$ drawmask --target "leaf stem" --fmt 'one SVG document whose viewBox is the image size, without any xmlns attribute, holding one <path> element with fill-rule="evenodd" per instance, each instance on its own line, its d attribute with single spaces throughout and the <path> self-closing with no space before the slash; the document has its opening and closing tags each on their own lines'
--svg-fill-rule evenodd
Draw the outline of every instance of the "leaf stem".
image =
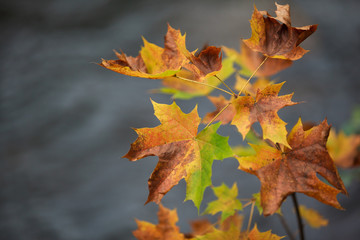
<svg viewBox="0 0 360 240">
<path fill-rule="evenodd" d="M 238 96 L 240 96 L 242 92 L 245 88 L 252 78 L 260 68 L 266 61 L 269 57 L 267 55 L 265 58 L 259 65 L 252 74 L 244 85 L 240 91 L 239 90 Z"/>
<path fill-rule="evenodd" d="M 275 214 L 279 217 L 280 221 L 284 228 L 287 234 L 290 239 L 291 240 L 295 240 L 295 238 L 288 225 L 285 218 L 280 214 Z"/>
<path fill-rule="evenodd" d="M 249 232 L 253 216 L 254 211 L 255 201 L 252 201 L 251 209 L 250 213 L 249 220 L 247 228 L 247 232 Z"/>
<path fill-rule="evenodd" d="M 233 94 L 223 89 L 219 88 L 215 86 L 210 85 L 205 83 L 200 82 L 185 78 L 175 75 L 175 77 L 185 81 L 191 82 L 193 83 L 202 85 L 207 86 L 212 88 L 217 89 L 226 93 L 232 96 L 233 96 Z"/>
<path fill-rule="evenodd" d="M 253 203 L 253 200 L 250 201 L 243 205 L 243 209 L 247 207 L 248 206 Z"/>
<path fill-rule="evenodd" d="M 207 124 L 205 128 L 208 128 L 217 118 L 218 117 L 226 110 L 226 108 L 230 106 L 231 102 L 228 103 L 228 104 L 224 106 L 225 107 L 221 109 L 211 121 Z"/>
<path fill-rule="evenodd" d="M 304 227 L 301 216 L 300 215 L 299 207 L 297 199 L 295 193 L 292 193 L 291 195 L 293 202 L 293 203 L 295 207 L 297 219 L 299 231 L 300 233 L 300 238 L 301 240 L 305 240 L 304 231 Z"/>
<path fill-rule="evenodd" d="M 230 87 L 221 79 L 216 75 L 213 76 L 215 77 L 230 91 L 235 97 L 236 95 Z"/>
</svg>

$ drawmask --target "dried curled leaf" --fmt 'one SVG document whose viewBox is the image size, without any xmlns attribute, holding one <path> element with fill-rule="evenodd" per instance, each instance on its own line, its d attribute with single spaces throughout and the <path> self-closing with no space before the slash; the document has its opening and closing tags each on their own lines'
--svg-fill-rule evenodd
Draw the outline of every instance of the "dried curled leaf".
<svg viewBox="0 0 360 240">
<path fill-rule="evenodd" d="M 122 53 L 115 52 L 118 58 L 117 60 L 103 60 L 99 65 L 116 72 L 126 75 L 145 78 L 156 79 L 160 79 L 165 77 L 174 76 L 183 66 L 189 62 L 186 56 L 182 53 L 178 47 L 178 44 L 185 44 L 185 35 L 181 35 L 180 30 L 175 30 L 168 24 L 168 31 L 165 37 L 165 47 L 162 48 L 154 44 L 150 43 L 143 38 L 144 46 L 137 57 L 132 57 Z"/>
<path fill-rule="evenodd" d="M 261 183 L 261 205 L 264 211 L 264 216 L 270 215 L 276 212 L 288 195 L 297 192 L 303 193 L 335 208 L 342 209 L 336 197 L 338 193 L 348 194 L 335 166 L 326 148 L 326 142 L 330 131 L 330 127 L 325 120 L 320 124 L 304 132 L 300 119 L 288 135 L 288 141 L 291 148 L 286 148 L 282 151 L 269 146 L 268 147 L 252 145 L 257 154 L 253 156 L 243 157 L 237 158 L 239 162 L 239 169 L 246 171 L 257 176 Z M 329 182 L 332 186 L 325 183 L 318 178 L 317 173 Z"/>
<path fill-rule="evenodd" d="M 167 77 L 163 79 L 162 84 L 166 87 L 156 91 L 167 94 L 172 94 L 174 99 L 189 99 L 194 97 L 205 96 L 210 94 L 214 89 L 212 86 L 217 87 L 221 82 L 217 78 L 211 75 L 211 74 L 202 79 L 198 79 L 193 72 L 189 71 L 184 68 L 175 74 L 177 75 L 172 77 Z M 224 81 L 232 75 L 234 71 L 233 65 L 231 59 L 223 59 L 222 63 L 222 67 L 220 71 L 216 75 Z M 184 80 L 185 79 L 189 79 L 189 80 L 205 84 L 210 86 L 207 86 L 192 82 Z"/>
<path fill-rule="evenodd" d="M 290 9 L 289 5 L 281 5 L 276 3 L 277 8 L 276 13 L 276 17 L 272 17 L 267 11 L 258 11 L 256 7 L 254 7 L 254 11 L 251 20 L 250 20 L 252 32 L 251 38 L 242 41 L 248 46 L 248 47 L 254 51 L 260 52 L 266 56 L 283 59 L 296 60 L 301 58 L 307 51 L 300 47 L 299 44 L 316 31 L 318 25 L 312 25 L 300 27 L 292 27 L 290 19 Z"/>
<path fill-rule="evenodd" d="M 207 77 L 216 75 L 221 69 L 222 67 L 222 57 L 221 48 L 219 48 L 212 46 L 210 46 L 200 52 L 199 56 L 196 56 L 188 51 L 187 50 L 188 54 L 187 55 L 192 64 L 186 64 L 185 67 L 193 73 L 194 73 L 195 79 L 197 79 L 201 80 L 206 78 Z"/>
<path fill-rule="evenodd" d="M 242 206 L 241 202 L 237 199 L 238 192 L 238 188 L 235 182 L 230 190 L 224 183 L 221 186 L 212 188 L 214 192 L 218 199 L 209 203 L 203 214 L 211 214 L 213 215 L 219 212 L 222 212 L 221 217 L 221 222 L 222 222 L 230 216 L 234 215 L 237 209 L 238 210 L 242 210 Z"/>
<path fill-rule="evenodd" d="M 327 147 L 331 157 L 332 157 L 336 165 L 342 168 L 349 168 L 356 167 L 360 165 L 360 135 L 352 135 L 346 136 L 341 130 L 337 135 L 334 129 L 330 131 L 329 139 L 327 143 Z"/>
<path fill-rule="evenodd" d="M 129 152 L 124 156 L 131 161 L 135 161 L 148 156 L 159 156 L 159 161 L 148 182 L 149 188 L 149 194 L 147 202 L 153 201 L 159 203 L 164 195 L 183 178 L 187 181 L 186 200 L 192 200 L 197 208 L 200 206 L 205 188 L 211 185 L 212 164 L 214 159 L 224 159 L 233 155 L 232 151 L 228 143 L 228 137 L 219 136 L 216 132 L 221 124 L 215 124 L 197 133 L 200 122 L 196 107 L 188 114 L 183 113 L 174 101 L 173 105 L 160 104 L 152 101 L 155 111 L 155 115 L 162 124 L 154 128 L 149 128 L 135 129 L 138 135 L 136 141 L 132 143 Z"/>
<path fill-rule="evenodd" d="M 323 227 L 328 225 L 328 220 L 321 216 L 316 210 L 309 208 L 305 207 L 304 205 L 300 205 L 299 208 L 300 213 L 301 217 L 305 220 L 310 227 L 314 228 L 318 228 Z"/>
<path fill-rule="evenodd" d="M 166 208 L 159 204 L 158 218 L 159 222 L 157 225 L 144 221 L 135 220 L 138 226 L 137 230 L 133 231 L 133 235 L 139 240 L 155 240 L 153 239 L 165 240 L 169 239 L 176 240 L 184 240 L 185 238 L 184 234 L 180 233 L 179 229 L 176 225 L 178 218 L 177 214 L 176 209 L 172 210 Z"/>
</svg>

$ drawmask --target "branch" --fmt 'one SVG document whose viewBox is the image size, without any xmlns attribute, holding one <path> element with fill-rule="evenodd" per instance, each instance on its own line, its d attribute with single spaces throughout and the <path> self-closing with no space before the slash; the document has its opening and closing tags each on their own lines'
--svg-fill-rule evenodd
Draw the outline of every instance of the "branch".
<svg viewBox="0 0 360 240">
<path fill-rule="evenodd" d="M 301 240 L 305 240 L 304 231 L 304 227 L 301 216 L 300 215 L 299 207 L 297 199 L 295 193 L 292 193 L 291 196 L 293 201 L 294 207 L 295 205 L 297 219 L 299 231 L 300 231 L 300 238 Z"/>
</svg>

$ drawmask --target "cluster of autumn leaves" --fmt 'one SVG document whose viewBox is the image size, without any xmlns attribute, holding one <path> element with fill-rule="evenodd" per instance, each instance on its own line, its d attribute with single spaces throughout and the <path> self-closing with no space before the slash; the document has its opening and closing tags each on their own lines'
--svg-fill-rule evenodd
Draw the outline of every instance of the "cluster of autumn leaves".
<svg viewBox="0 0 360 240">
<path fill-rule="evenodd" d="M 279 92 L 284 83 L 272 83 L 269 77 L 290 66 L 294 60 L 299 60 L 307 51 L 298 45 L 316 31 L 317 25 L 298 27 L 291 27 L 289 6 L 277 4 L 276 17 L 272 17 L 269 13 L 255 9 L 250 21 L 252 32 L 251 38 L 241 41 L 240 52 L 223 46 L 226 56 L 223 60 L 221 48 L 207 45 L 199 54 L 186 48 L 185 35 L 168 25 L 168 31 L 165 37 L 164 49 L 145 40 L 139 55 L 135 58 L 115 51 L 118 60 L 102 60 L 101 66 L 122 74 L 143 78 L 162 79 L 164 87 L 156 91 L 163 93 L 170 94 L 175 98 L 188 99 L 199 96 L 207 96 L 216 107 L 215 111 L 200 119 L 196 107 L 188 114 L 182 112 L 175 102 L 171 105 L 161 104 L 152 101 L 155 113 L 161 124 L 154 128 L 135 129 L 138 137 L 125 156 L 132 162 L 148 156 L 159 156 L 159 161 L 149 179 L 149 194 L 147 202 L 153 201 L 159 204 L 164 195 L 184 178 L 187 185 L 185 200 L 192 200 L 197 208 L 200 207 L 205 189 L 211 185 L 212 165 L 213 161 L 235 156 L 239 163 L 239 169 L 257 176 L 261 183 L 260 194 L 256 195 L 259 209 L 267 216 L 277 212 L 285 198 L 295 192 L 303 193 L 333 207 L 342 209 L 336 197 L 338 193 L 348 194 L 334 164 L 343 167 L 352 167 L 360 164 L 360 155 L 357 148 L 360 144 L 360 136 L 331 133 L 331 141 L 327 144 L 330 128 L 326 120 L 316 126 L 305 127 L 300 118 L 289 134 L 286 129 L 286 123 L 276 114 L 281 108 L 298 104 L 291 100 L 293 94 L 279 96 Z M 221 219 L 217 228 L 209 223 L 194 225 L 201 226 L 201 230 L 194 227 L 194 233 L 189 236 L 181 234 L 175 224 L 177 220 L 177 213 L 159 205 L 159 225 L 137 221 L 139 227 L 133 234 L 139 239 L 184 239 L 188 238 L 209 239 L 281 239 L 270 232 L 260 233 L 256 226 L 250 231 L 241 232 L 242 217 L 237 215 L 237 211 L 242 209 L 242 204 L 237 198 L 237 185 L 229 188 L 225 185 L 212 188 L 218 200 L 208 204 L 205 213 L 214 215 L 221 211 Z M 244 140 L 249 134 L 256 135 L 259 139 L 256 144 L 249 144 L 253 150 L 253 155 L 243 155 L 228 145 L 228 137 L 220 136 L 217 131 L 221 124 L 234 124 Z M 224 81 L 237 70 L 235 92 Z M 208 96 L 216 88 L 230 96 L 229 100 L 223 96 Z M 258 121 L 262 130 L 262 135 L 254 131 L 251 126 Z M 317 174 L 321 175 L 330 185 L 318 179 Z M 199 132 L 198 128 L 201 123 L 208 125 Z M 251 85 L 250 80 L 255 76 L 257 80 Z M 227 89 L 220 88 L 222 83 Z M 220 122 L 213 125 L 214 120 Z M 247 81 L 242 77 L 249 77 Z"/>
</svg>

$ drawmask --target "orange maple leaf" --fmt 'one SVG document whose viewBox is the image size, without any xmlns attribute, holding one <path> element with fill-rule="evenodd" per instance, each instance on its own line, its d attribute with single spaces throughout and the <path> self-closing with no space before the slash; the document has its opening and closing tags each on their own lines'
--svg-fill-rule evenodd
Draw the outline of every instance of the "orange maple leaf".
<svg viewBox="0 0 360 240">
<path fill-rule="evenodd" d="M 143 38 L 144 46 L 137 57 L 132 57 L 122 53 L 115 52 L 119 60 L 103 60 L 99 65 L 116 72 L 131 76 L 154 79 L 160 79 L 165 77 L 174 76 L 188 61 L 185 55 L 183 55 L 178 47 L 178 43 L 182 41 L 185 45 L 185 35 L 181 35 L 180 30 L 175 30 L 168 24 L 168 31 L 165 37 L 164 48 L 162 48 L 154 44 L 150 43 Z"/>
<path fill-rule="evenodd" d="M 188 114 L 183 113 L 174 101 L 173 105 L 160 104 L 152 101 L 155 110 L 155 114 L 162 124 L 154 128 L 149 128 L 135 129 L 138 135 L 136 141 L 132 143 L 129 152 L 124 156 L 131 161 L 135 161 L 148 156 L 159 156 L 159 161 L 148 182 L 149 188 L 149 194 L 147 202 L 153 201 L 159 203 L 164 195 L 183 178 L 187 181 L 186 200 L 192 200 L 197 208 L 200 206 L 205 188 L 211 185 L 212 164 L 214 159 L 221 159 L 233 156 L 232 150 L 227 142 L 228 137 L 219 136 L 216 132 L 220 124 L 215 124 L 197 133 L 200 122 L 196 107 Z"/>
<path fill-rule="evenodd" d="M 269 146 L 262 146 L 252 145 L 257 154 L 253 156 L 243 157 L 238 157 L 239 165 L 239 169 L 246 171 L 257 176 L 261 183 L 261 202 L 264 212 L 264 216 L 270 215 L 276 212 L 288 195 L 297 192 L 303 193 L 335 208 L 342 209 L 336 197 L 338 193 L 348 194 L 346 190 L 335 166 L 326 148 L 326 142 L 329 134 L 330 128 L 326 120 L 309 130 L 305 131 L 300 119 L 288 136 L 288 141 L 292 149 L 286 148 L 282 151 Z M 317 174 L 319 174 L 327 180 L 333 187 L 325 183 L 318 179 Z"/>
<path fill-rule="evenodd" d="M 167 239 L 176 240 L 184 240 L 185 238 L 184 234 L 180 233 L 179 229 L 176 225 L 178 218 L 177 214 L 176 209 L 172 210 L 166 208 L 159 204 L 158 218 L 159 222 L 157 225 L 144 221 L 136 220 L 138 226 L 137 230 L 133 231 L 133 235 L 139 240 Z"/>
<path fill-rule="evenodd" d="M 250 20 L 252 32 L 252 37 L 243 41 L 248 47 L 255 51 L 263 53 L 263 54 L 272 58 L 277 58 L 293 60 L 300 59 L 307 51 L 298 45 L 317 30 L 317 25 L 312 25 L 300 27 L 292 27 L 290 17 L 290 9 L 289 5 L 282 5 L 275 3 L 277 7 L 276 13 L 276 17 L 272 17 L 267 11 L 258 11 L 254 5 L 254 11 L 251 20 Z"/>
<path fill-rule="evenodd" d="M 222 114 L 216 119 L 228 124 L 232 118 L 231 124 L 236 126 L 238 130 L 242 135 L 244 140 L 248 132 L 250 131 L 252 124 L 258 121 L 262 127 L 264 139 L 268 139 L 275 143 L 280 143 L 289 147 L 286 138 L 287 132 L 285 127 L 286 123 L 280 119 L 277 113 L 281 108 L 297 104 L 296 102 L 291 102 L 292 94 L 277 96 L 282 86 L 285 82 L 277 84 L 272 84 L 267 86 L 262 90 L 258 89 L 255 98 L 251 96 L 240 96 L 236 98 L 232 97 L 229 101 L 222 97 L 215 98 L 211 97 L 209 98 L 218 109 L 214 112 L 206 115 L 204 119 L 207 121 L 220 112 L 221 109 L 230 103 L 229 107 L 222 112 Z"/>
</svg>

